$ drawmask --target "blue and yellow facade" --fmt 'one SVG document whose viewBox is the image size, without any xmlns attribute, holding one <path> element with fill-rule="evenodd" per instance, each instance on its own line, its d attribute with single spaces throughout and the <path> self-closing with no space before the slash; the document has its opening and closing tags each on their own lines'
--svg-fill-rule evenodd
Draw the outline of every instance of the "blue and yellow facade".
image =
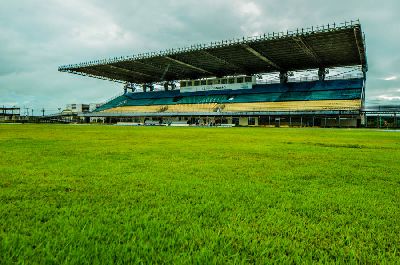
<svg viewBox="0 0 400 265">
<path fill-rule="evenodd" d="M 100 112 L 113 113 L 111 112 L 144 113 L 215 113 L 253 112 L 318 111 L 356 111 L 361 110 L 363 98 L 364 79 L 358 79 L 339 80 L 304 82 L 298 83 L 274 84 L 255 84 L 252 89 L 234 90 L 216 90 L 182 93 L 178 90 L 140 93 L 127 93 L 108 102 L 95 111 Z"/>
</svg>

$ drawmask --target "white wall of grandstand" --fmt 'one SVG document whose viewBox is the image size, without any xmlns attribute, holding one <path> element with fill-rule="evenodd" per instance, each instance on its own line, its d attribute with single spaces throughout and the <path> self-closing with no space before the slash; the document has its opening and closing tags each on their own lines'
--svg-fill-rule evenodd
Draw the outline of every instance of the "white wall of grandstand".
<svg viewBox="0 0 400 265">
<path fill-rule="evenodd" d="M 85 113 L 90 112 L 94 110 L 102 104 L 94 103 L 90 103 L 92 104 L 67 104 L 63 112 L 80 113 Z"/>
<path fill-rule="evenodd" d="M 176 88 L 180 90 L 180 92 L 192 92 L 212 90 L 227 90 L 250 89 L 256 84 L 275 84 L 280 83 L 279 72 L 272 72 L 270 73 L 262 73 L 251 76 L 246 76 L 242 75 L 238 76 L 230 76 L 219 78 L 209 78 L 203 79 L 183 80 L 179 81 Z M 325 80 L 334 80 L 358 78 L 362 78 L 363 76 L 362 70 L 360 66 L 345 66 L 341 67 L 336 67 L 328 68 Z M 288 82 L 310 82 L 319 80 L 318 73 L 318 69 L 309 69 L 305 70 L 289 71 Z M 164 87 L 163 83 L 154 83 L 154 92 L 160 91 L 164 91 Z M 142 86 L 136 85 L 134 91 L 136 93 L 143 92 Z M 153 92 L 151 91 L 147 90 L 147 92 Z"/>
<path fill-rule="evenodd" d="M 252 89 L 254 83 L 256 85 L 256 76 L 233 76 L 231 77 L 218 78 L 214 78 L 195 80 L 184 80 L 180 81 L 180 92 L 191 92 L 211 90 L 227 90 Z"/>
</svg>

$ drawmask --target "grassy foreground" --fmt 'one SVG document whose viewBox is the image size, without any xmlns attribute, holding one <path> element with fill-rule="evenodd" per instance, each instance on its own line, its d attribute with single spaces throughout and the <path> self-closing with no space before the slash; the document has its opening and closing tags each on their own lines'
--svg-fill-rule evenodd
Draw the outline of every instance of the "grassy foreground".
<svg viewBox="0 0 400 265">
<path fill-rule="evenodd" d="M 367 130 L 231 128 L 179 128 L 49 125 L 0 125 L 0 264 L 19 263 L 68 264 L 129 263 L 195 263 L 199 264 L 220 263 L 302 263 L 323 262 L 400 263 L 400 133 Z"/>
</svg>

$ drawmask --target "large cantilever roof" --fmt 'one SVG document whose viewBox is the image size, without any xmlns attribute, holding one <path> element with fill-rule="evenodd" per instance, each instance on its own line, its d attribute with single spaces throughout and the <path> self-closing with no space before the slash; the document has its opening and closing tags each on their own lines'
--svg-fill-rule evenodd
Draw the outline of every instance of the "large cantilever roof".
<svg viewBox="0 0 400 265">
<path fill-rule="evenodd" d="M 281 71 L 291 71 L 309 69 L 359 65 L 367 67 L 365 41 L 359 20 L 345 23 L 328 25 L 278 33 L 266 34 L 260 36 L 217 42 L 205 45 L 195 45 L 187 48 L 171 49 L 157 53 L 153 52 L 131 56 L 115 58 L 58 67 L 60 71 L 120 82 L 141 83 L 151 83 L 165 81 L 203 78 L 218 76 L 226 76 L 244 74 L 248 75 Z"/>
</svg>

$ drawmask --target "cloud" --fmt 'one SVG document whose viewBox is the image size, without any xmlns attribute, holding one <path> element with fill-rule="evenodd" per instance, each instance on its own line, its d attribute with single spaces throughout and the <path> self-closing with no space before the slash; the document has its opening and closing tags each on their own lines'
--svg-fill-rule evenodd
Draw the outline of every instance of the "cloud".
<svg viewBox="0 0 400 265">
<path fill-rule="evenodd" d="M 386 81 L 391 81 L 396 80 L 399 78 L 396 76 L 388 76 L 390 77 L 381 78 Z"/>
<path fill-rule="evenodd" d="M 250 1 L 236 1 L 236 5 L 237 9 L 242 16 L 251 17 L 258 17 L 262 14 L 261 10 L 263 10 L 254 2 Z"/>
<path fill-rule="evenodd" d="M 400 100 L 400 96 L 395 96 L 385 95 L 382 95 L 378 96 L 378 99 L 388 101 Z"/>
</svg>

